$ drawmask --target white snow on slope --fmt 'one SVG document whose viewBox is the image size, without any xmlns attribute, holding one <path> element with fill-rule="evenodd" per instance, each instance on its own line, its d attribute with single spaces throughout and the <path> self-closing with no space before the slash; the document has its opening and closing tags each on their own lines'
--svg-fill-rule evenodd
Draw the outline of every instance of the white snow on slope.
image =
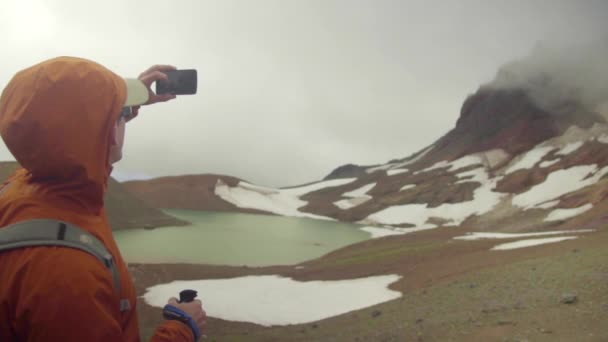
<svg viewBox="0 0 608 342">
<path fill-rule="evenodd" d="M 449 162 L 444 160 L 440 161 L 425 169 L 414 172 L 415 175 L 421 173 L 426 172 L 440 168 L 444 168 L 449 167 L 447 171 L 453 171 L 469 166 L 478 164 L 482 164 L 482 161 L 480 157 L 476 155 L 467 155 L 456 160 Z"/>
<path fill-rule="evenodd" d="M 149 287 L 143 297 L 150 306 L 162 308 L 170 297 L 175 297 L 182 289 L 192 289 L 197 291 L 208 316 L 231 321 L 249 322 L 266 326 L 308 323 L 360 309 L 401 297 L 401 293 L 386 288 L 391 284 L 399 280 L 402 276 L 394 275 L 387 275 L 347 280 L 329 281 L 312 281 L 302 282 L 274 275 L 250 276 L 236 278 L 190 281 L 178 281 Z"/>
<path fill-rule="evenodd" d="M 559 155 L 567 155 L 577 150 L 582 146 L 584 142 L 582 141 L 579 141 L 575 142 L 569 143 L 561 149 L 555 154 Z"/>
<path fill-rule="evenodd" d="M 533 167 L 537 163 L 549 152 L 555 148 L 550 146 L 540 147 L 537 146 L 528 152 L 520 159 L 507 168 L 507 170 L 503 173 L 507 174 L 522 169 L 529 169 Z"/>
<path fill-rule="evenodd" d="M 411 204 L 392 206 L 384 209 L 368 216 L 363 222 L 390 225 L 406 223 L 412 224 L 418 227 L 423 226 L 430 217 L 437 217 L 451 221 L 450 224 L 455 225 L 459 224 L 472 214 L 480 215 L 489 211 L 496 205 L 505 194 L 492 191 L 496 184 L 496 179 L 489 180 L 484 168 L 479 168 L 470 172 L 473 178 L 467 181 L 475 181 L 481 184 L 473 193 L 473 200 L 454 204 L 446 203 L 434 208 L 427 207 L 427 204 Z"/>
<path fill-rule="evenodd" d="M 540 245 L 550 243 L 554 243 L 578 238 L 575 236 L 571 236 L 567 237 L 554 237 L 550 238 L 530 239 L 523 240 L 507 243 L 501 244 L 494 247 L 490 250 L 508 250 L 527 247 Z"/>
<path fill-rule="evenodd" d="M 369 174 L 377 171 L 382 171 L 387 170 L 396 165 L 397 164 L 386 164 L 370 168 L 366 169 L 365 172 Z"/>
<path fill-rule="evenodd" d="M 336 205 L 339 208 L 343 210 L 351 209 L 352 208 L 362 204 L 366 202 L 371 199 L 371 195 L 366 197 L 360 197 L 344 199 L 337 201 L 332 204 Z"/>
<path fill-rule="evenodd" d="M 555 206 L 559 204 L 560 202 L 559 200 L 555 200 L 555 201 L 544 202 L 535 206 L 535 208 L 544 209 L 550 209 Z"/>
<path fill-rule="evenodd" d="M 328 187 L 336 186 L 352 182 L 354 178 L 349 179 L 341 179 L 322 182 L 302 187 L 287 189 L 276 189 L 258 186 L 244 182 L 240 182 L 236 187 L 230 187 L 219 179 L 215 188 L 215 194 L 221 198 L 241 208 L 248 208 L 261 210 L 284 216 L 303 217 L 318 219 L 333 220 L 332 218 L 301 212 L 297 209 L 304 206 L 308 203 L 298 198 L 300 196 L 313 191 Z"/>
<path fill-rule="evenodd" d="M 604 144 L 608 144 L 608 135 L 604 134 L 600 136 L 597 139 L 597 141 Z"/>
<path fill-rule="evenodd" d="M 553 221 L 564 220 L 581 214 L 593 208 L 593 206 L 590 202 L 584 205 L 576 208 L 564 209 L 556 209 L 549 213 L 549 214 L 544 220 L 545 222 L 549 221 Z"/>
<path fill-rule="evenodd" d="M 595 231 L 590 229 L 584 230 L 576 230 L 554 231 L 541 232 L 525 233 L 503 233 L 481 232 L 475 232 L 467 233 L 466 235 L 454 237 L 454 239 L 461 240 L 466 240 L 468 241 L 484 239 L 503 239 L 522 238 L 531 237 L 552 235 L 575 234 L 585 233 Z"/>
<path fill-rule="evenodd" d="M 367 192 L 374 188 L 377 183 L 375 182 L 366 185 L 357 189 L 343 194 L 344 197 L 349 197 L 351 198 L 341 200 L 334 202 L 337 207 L 344 210 L 352 208 L 366 202 L 372 198 L 372 196 L 368 195 L 367 196 Z"/>
<path fill-rule="evenodd" d="M 393 176 L 395 175 L 404 173 L 409 172 L 409 169 L 390 169 L 392 170 L 387 170 L 387 175 L 389 176 Z"/>
<path fill-rule="evenodd" d="M 604 167 L 599 171 L 596 165 L 580 165 L 565 169 L 557 170 L 549 174 L 544 182 L 536 185 L 526 192 L 517 195 L 512 198 L 512 204 L 519 207 L 527 209 L 543 202 L 558 198 L 563 195 L 596 183 L 602 176 L 608 172 L 608 167 Z M 590 177 L 585 179 L 589 174 L 594 174 Z"/>
<path fill-rule="evenodd" d="M 557 163 L 561 160 L 559 159 L 553 159 L 555 160 L 544 161 L 539 164 L 539 165 L 541 168 L 545 168 Z"/>
<path fill-rule="evenodd" d="M 294 188 L 280 189 L 281 192 L 287 194 L 294 196 L 302 196 L 308 193 L 319 190 L 327 188 L 339 186 L 347 184 L 352 182 L 356 180 L 356 178 L 347 178 L 343 179 L 336 179 L 324 181 L 312 184 Z"/>
<path fill-rule="evenodd" d="M 401 230 L 396 228 L 392 228 L 376 227 L 369 226 L 360 228 L 362 230 L 367 232 L 371 234 L 371 238 L 378 238 L 386 236 L 399 235 L 401 235 L 406 234 Z"/>
<path fill-rule="evenodd" d="M 399 191 L 404 191 L 409 189 L 417 187 L 416 186 L 416 184 L 407 184 L 402 187 L 401 187 Z"/>
<path fill-rule="evenodd" d="M 355 197 L 370 196 L 366 193 L 375 187 L 377 183 L 375 182 L 374 182 L 361 187 L 357 189 L 343 194 L 344 197 Z"/>
</svg>

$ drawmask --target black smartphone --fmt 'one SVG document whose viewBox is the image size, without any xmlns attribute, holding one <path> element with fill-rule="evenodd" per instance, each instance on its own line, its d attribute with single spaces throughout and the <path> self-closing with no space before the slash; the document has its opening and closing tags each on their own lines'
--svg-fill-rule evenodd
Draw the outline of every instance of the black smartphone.
<svg viewBox="0 0 608 342">
<path fill-rule="evenodd" d="M 168 81 L 156 81 L 156 94 L 164 94 L 168 93 L 176 95 L 189 95 L 196 94 L 197 90 L 197 71 L 194 69 L 186 69 L 180 70 L 163 71 L 168 77 Z"/>
</svg>

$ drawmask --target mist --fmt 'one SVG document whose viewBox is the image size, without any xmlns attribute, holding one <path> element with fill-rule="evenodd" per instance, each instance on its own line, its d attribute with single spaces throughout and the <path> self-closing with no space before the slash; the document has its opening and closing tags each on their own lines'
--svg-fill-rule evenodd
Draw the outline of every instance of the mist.
<svg viewBox="0 0 608 342">
<path fill-rule="evenodd" d="M 596 112 L 603 112 L 608 99 L 608 33 L 602 37 L 593 35 L 581 37 L 579 41 L 553 41 L 539 42 L 526 57 L 503 66 L 499 71 L 495 79 L 488 86 L 499 89 L 524 89 L 539 107 L 550 113 L 561 114 L 566 113 L 569 104 L 582 105 L 587 111 Z"/>
</svg>

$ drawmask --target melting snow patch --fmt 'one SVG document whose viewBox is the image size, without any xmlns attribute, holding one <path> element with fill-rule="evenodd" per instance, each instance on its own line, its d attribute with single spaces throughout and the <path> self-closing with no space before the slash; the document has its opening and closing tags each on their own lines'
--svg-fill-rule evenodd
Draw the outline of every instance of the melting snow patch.
<svg viewBox="0 0 608 342">
<path fill-rule="evenodd" d="M 392 225 L 406 223 L 412 224 L 418 227 L 424 225 L 430 217 L 435 217 L 442 218 L 451 221 L 451 224 L 458 225 L 468 217 L 472 215 L 480 215 L 493 209 L 495 206 L 505 194 L 492 191 L 496 184 L 496 179 L 489 180 L 484 168 L 479 168 L 470 172 L 474 177 L 466 181 L 472 181 L 479 182 L 480 186 L 475 189 L 473 195 L 473 200 L 459 203 L 445 203 L 437 207 L 431 208 L 424 204 L 408 204 L 388 207 L 373 214 L 367 217 L 366 222 Z"/>
<path fill-rule="evenodd" d="M 483 164 L 481 158 L 475 155 L 467 155 L 451 162 L 443 161 L 438 162 L 431 166 L 425 169 L 414 172 L 414 174 L 430 171 L 435 169 L 449 167 L 447 171 L 453 171 L 469 166 L 479 164 Z"/>
<path fill-rule="evenodd" d="M 369 173 L 373 173 L 373 172 L 386 170 L 394 166 L 396 164 L 384 164 L 386 165 L 382 165 L 366 169 L 365 172 L 369 174 Z"/>
<path fill-rule="evenodd" d="M 597 141 L 604 144 L 608 144 L 608 135 L 602 134 L 604 135 L 599 136 L 597 139 Z"/>
<path fill-rule="evenodd" d="M 346 197 L 358 197 L 367 196 L 366 193 L 375 187 L 377 183 L 371 183 L 352 191 L 344 193 L 343 196 Z"/>
<path fill-rule="evenodd" d="M 564 209 L 556 209 L 549 213 L 549 215 L 543 221 L 551 221 L 564 220 L 576 216 L 585 212 L 593 208 L 592 204 L 589 203 L 582 206 L 576 208 Z"/>
<path fill-rule="evenodd" d="M 506 174 L 522 169 L 527 169 L 531 168 L 538 162 L 550 151 L 554 149 L 554 147 L 546 146 L 548 147 L 537 147 L 529 151 L 519 160 L 510 166 L 505 172 Z"/>
<path fill-rule="evenodd" d="M 219 179 L 215 187 L 215 194 L 221 198 L 241 208 L 247 208 L 256 209 L 273 213 L 280 215 L 298 217 L 305 217 L 317 219 L 334 220 L 327 217 L 304 213 L 297 210 L 308 203 L 306 201 L 300 200 L 298 196 L 316 190 L 326 187 L 339 185 L 345 182 L 349 182 L 355 179 L 344 179 L 337 182 L 327 181 L 303 187 L 285 190 L 263 187 L 250 184 L 245 182 L 240 182 L 236 187 L 231 187 Z"/>
<path fill-rule="evenodd" d="M 343 194 L 344 197 L 350 197 L 352 198 L 340 200 L 333 203 L 339 208 L 345 210 L 359 205 L 371 199 L 372 197 L 366 194 L 369 191 L 376 186 L 377 183 L 371 183 L 352 191 Z"/>
<path fill-rule="evenodd" d="M 416 184 L 408 184 L 404 186 L 398 191 L 404 191 L 409 189 L 417 187 L 416 186 Z"/>
<path fill-rule="evenodd" d="M 583 142 L 581 141 L 576 142 L 570 143 L 565 146 L 556 153 L 558 155 L 567 155 L 575 151 L 580 148 L 583 144 Z"/>
<path fill-rule="evenodd" d="M 301 324 L 316 321 L 392 300 L 401 297 L 401 293 L 386 288 L 391 284 L 399 280 L 402 276 L 394 275 L 387 275 L 347 280 L 329 281 L 312 281 L 302 282 L 274 275 L 265 275 L 223 279 L 188 281 L 177 281 L 148 288 L 143 297 L 148 304 L 155 307 L 163 307 L 170 297 L 175 297 L 182 289 L 192 289 L 198 291 L 208 316 L 231 321 L 249 322 L 266 326 L 278 325 Z"/>
<path fill-rule="evenodd" d="M 554 200 L 556 201 L 551 201 L 540 204 L 535 205 L 535 208 L 548 209 L 549 209 L 559 204 L 561 202 L 558 200 Z"/>
<path fill-rule="evenodd" d="M 387 170 L 387 175 L 389 176 L 393 176 L 395 175 L 405 173 L 410 171 L 407 169 L 390 169 L 392 170 Z"/>
<path fill-rule="evenodd" d="M 334 202 L 334 205 L 343 210 L 346 210 L 357 206 L 366 202 L 371 199 L 371 196 L 364 196 L 366 197 L 361 197 L 345 199 Z"/>
<path fill-rule="evenodd" d="M 398 235 L 402 235 L 406 233 L 402 230 L 400 230 L 393 228 L 388 228 L 376 227 L 369 226 L 360 228 L 362 230 L 367 232 L 371 234 L 371 238 L 378 238 L 386 236 Z"/>
<path fill-rule="evenodd" d="M 512 204 L 527 209 L 537 204 L 554 199 L 558 198 L 563 195 L 593 184 L 597 182 L 602 176 L 608 172 L 608 166 L 598 170 L 596 165 L 581 165 L 572 167 L 568 169 L 563 169 L 557 170 L 549 174 L 544 182 L 536 185 L 526 192 L 517 195 L 512 198 Z M 593 174 L 592 176 L 587 178 L 588 174 Z"/>
<path fill-rule="evenodd" d="M 556 231 L 541 232 L 525 233 L 501 233 L 481 232 L 477 232 L 467 233 L 466 235 L 454 237 L 454 239 L 463 240 L 468 240 L 468 241 L 484 239 L 505 239 L 520 238 L 542 236 L 552 235 L 573 234 L 577 234 L 591 232 L 595 230 L 588 229 L 586 230 L 578 230 Z"/>
<path fill-rule="evenodd" d="M 527 247 L 540 245 L 550 243 L 554 243 L 578 238 L 575 236 L 568 237 L 556 237 L 550 238 L 530 239 L 517 241 L 509 243 L 501 244 L 490 249 L 492 250 L 507 250 Z"/>
<path fill-rule="evenodd" d="M 559 162 L 561 160 L 559 159 L 553 159 L 555 160 L 545 161 L 542 162 L 538 165 L 542 168 L 545 168 L 555 164 Z"/>
</svg>

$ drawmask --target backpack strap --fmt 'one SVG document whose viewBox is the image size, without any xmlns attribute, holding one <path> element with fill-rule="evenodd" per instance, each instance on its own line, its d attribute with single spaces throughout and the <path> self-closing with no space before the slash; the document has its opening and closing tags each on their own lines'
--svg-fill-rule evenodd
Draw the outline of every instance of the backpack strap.
<svg viewBox="0 0 608 342">
<path fill-rule="evenodd" d="M 112 256 L 102 242 L 94 236 L 75 225 L 62 221 L 50 219 L 34 219 L 13 224 L 0 229 L 0 253 L 6 251 L 21 248 L 41 246 L 55 246 L 72 248 L 81 250 L 94 256 L 102 262 L 110 271 L 113 278 L 115 291 L 120 296 L 121 285 L 120 274 L 116 264 Z M 123 306 L 129 306 L 121 301 L 121 311 L 130 309 Z"/>
</svg>

